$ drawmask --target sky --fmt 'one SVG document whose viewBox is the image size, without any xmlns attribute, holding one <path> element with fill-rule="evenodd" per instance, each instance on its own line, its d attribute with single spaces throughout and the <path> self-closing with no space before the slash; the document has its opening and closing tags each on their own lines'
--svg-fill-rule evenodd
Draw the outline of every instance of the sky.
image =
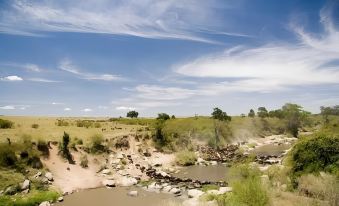
<svg viewBox="0 0 339 206">
<path fill-rule="evenodd" d="M 218 107 L 232 115 L 247 114 L 249 110 L 264 106 L 269 109 L 277 109 L 287 102 L 300 104 L 307 110 L 317 114 L 321 105 L 329 106 L 339 104 L 339 2 L 335 0 L 326 1 L 322 0 L 186 0 L 0 0 L 0 114 L 5 115 L 70 116 L 125 116 L 129 110 L 137 110 L 142 117 L 156 116 L 160 111 L 178 116 L 209 115 L 214 107 Z"/>
</svg>

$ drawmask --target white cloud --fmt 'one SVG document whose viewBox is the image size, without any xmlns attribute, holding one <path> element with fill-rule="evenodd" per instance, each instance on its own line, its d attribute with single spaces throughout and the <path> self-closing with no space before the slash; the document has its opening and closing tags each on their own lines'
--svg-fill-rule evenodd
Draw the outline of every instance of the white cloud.
<svg viewBox="0 0 339 206">
<path fill-rule="evenodd" d="M 0 79 L 0 80 L 5 81 L 22 81 L 23 79 L 21 77 L 14 75 L 10 76 L 8 76 L 1 78 Z"/>
<path fill-rule="evenodd" d="M 103 0 L 94 2 L 77 0 L 71 1 L 59 0 L 26 1 L 20 0 L 14 0 L 6 11 L 2 11 L 3 15 L 0 21 L 0 30 L 9 33 L 23 35 L 35 35 L 41 31 L 64 32 L 75 32 L 98 33 L 135 36 L 147 38 L 160 38 L 181 39 L 197 41 L 210 42 L 210 41 L 197 35 L 198 32 L 202 32 L 201 27 L 207 28 L 211 27 L 211 22 L 216 22 L 215 11 L 217 4 L 214 0 L 207 1 L 201 0 L 165 0 L 161 1 L 155 0 L 141 0 L 109 1 Z M 240 34 L 226 32 L 227 35 L 244 36 Z"/>
<path fill-rule="evenodd" d="M 138 85 L 134 90 L 138 92 L 137 96 L 140 98 L 147 99 L 164 100 L 168 100 L 185 99 L 195 95 L 195 91 L 193 90 L 176 87 L 166 87 L 154 85 Z"/>
<path fill-rule="evenodd" d="M 117 108 L 116 106 L 116 110 L 134 110 L 137 108 L 132 107 L 122 106 L 118 106 Z"/>
<path fill-rule="evenodd" d="M 55 105 L 64 105 L 66 103 L 57 102 L 53 102 L 50 104 Z"/>
<path fill-rule="evenodd" d="M 80 69 L 69 60 L 67 59 L 65 59 L 61 61 L 59 67 L 61 70 L 69 72 L 78 76 L 79 78 L 89 80 L 98 80 L 109 81 L 122 80 L 122 78 L 121 77 L 117 75 L 107 74 L 95 74 L 91 73 L 81 72 Z"/>
<path fill-rule="evenodd" d="M 64 111 L 71 111 L 71 108 L 64 108 Z"/>
<path fill-rule="evenodd" d="M 33 64 L 27 64 L 23 66 L 27 69 L 27 70 L 37 72 L 42 72 L 40 71 L 44 70 L 37 65 Z"/>
<path fill-rule="evenodd" d="M 0 109 L 7 110 L 14 110 L 15 108 L 15 106 L 11 105 L 7 105 L 5 106 L 1 106 Z"/>
<path fill-rule="evenodd" d="M 217 83 L 212 83 L 200 85 L 198 89 L 202 94 L 218 94 L 224 91 L 232 91 L 249 92 L 254 91 L 261 92 L 265 92 L 288 89 L 294 86 L 333 84 L 339 84 L 339 67 L 338 63 L 333 63 L 339 60 L 339 32 L 332 24 L 328 22 L 328 18 L 322 17 L 325 28 L 325 32 L 321 37 L 317 38 L 304 31 L 299 27 L 294 27 L 294 31 L 300 36 L 300 42 L 292 44 L 288 43 L 273 44 L 273 43 L 255 48 L 244 48 L 240 47 L 229 49 L 221 53 L 202 57 L 174 67 L 175 72 L 182 75 L 199 78 L 215 78 L 228 79 Z"/>
<path fill-rule="evenodd" d="M 99 105 L 98 108 L 99 109 L 105 110 L 109 108 L 106 106 Z"/>
<path fill-rule="evenodd" d="M 43 78 L 31 78 L 27 79 L 27 80 L 35 82 L 50 83 L 57 83 L 61 81 L 52 80 Z"/>
<path fill-rule="evenodd" d="M 93 110 L 89 108 L 86 108 L 80 111 L 86 112 L 89 112 L 93 111 Z"/>
</svg>

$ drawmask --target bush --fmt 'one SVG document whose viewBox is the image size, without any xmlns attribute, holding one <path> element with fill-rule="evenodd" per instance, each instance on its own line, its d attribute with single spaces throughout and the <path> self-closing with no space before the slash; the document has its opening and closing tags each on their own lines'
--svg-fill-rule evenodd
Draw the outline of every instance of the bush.
<svg viewBox="0 0 339 206">
<path fill-rule="evenodd" d="M 305 138 L 298 142 L 293 148 L 291 152 L 292 171 L 293 179 L 297 176 L 308 173 L 317 173 L 321 171 L 325 171 L 339 175 L 339 136 L 335 136 L 331 137 L 327 135 L 322 134 L 318 134 L 312 137 Z"/>
<path fill-rule="evenodd" d="M 80 158 L 80 166 L 83 168 L 88 168 L 88 160 L 87 155 L 82 155 Z"/>
<path fill-rule="evenodd" d="M 31 125 L 31 127 L 35 129 L 39 128 L 39 124 L 35 124 L 37 123 Z"/>
<path fill-rule="evenodd" d="M 101 135 L 103 134 L 96 134 L 92 136 L 91 137 L 91 146 L 90 151 L 93 153 L 98 153 L 107 151 L 107 148 L 102 144 L 104 140 L 103 136 Z"/>
<path fill-rule="evenodd" d="M 56 125 L 59 126 L 69 126 L 69 122 L 68 122 L 64 120 L 57 120 L 57 121 Z"/>
<path fill-rule="evenodd" d="M 312 174 L 303 175 L 299 178 L 298 179 L 298 191 L 301 193 L 314 198 L 328 201 L 331 206 L 335 206 L 339 204 L 339 183 L 338 179 L 334 176 L 329 174 L 323 173 L 320 174 L 322 175 L 316 176 Z"/>
<path fill-rule="evenodd" d="M 182 151 L 177 153 L 176 156 L 176 163 L 182 166 L 185 166 L 194 165 L 197 159 L 197 157 L 195 153 L 191 151 L 189 151 L 185 150 L 187 151 Z"/>
<path fill-rule="evenodd" d="M 69 150 L 69 147 L 68 146 L 70 141 L 70 137 L 68 133 L 64 132 L 64 133 L 63 137 L 62 142 L 59 147 L 60 152 L 62 157 L 68 160 L 70 164 L 71 163 L 75 163 L 74 162 L 73 158 Z"/>
<path fill-rule="evenodd" d="M 43 156 L 48 157 L 49 155 L 49 147 L 46 141 L 40 139 L 39 141 L 38 139 L 37 148 L 40 152 L 41 152 Z"/>
<path fill-rule="evenodd" d="M 232 193 L 230 194 L 221 195 L 225 198 L 220 198 L 219 203 L 221 202 L 223 206 L 224 205 L 243 206 L 243 205 L 250 206 L 265 206 L 269 204 L 269 198 L 267 190 L 263 185 L 261 181 L 260 172 L 257 168 L 251 167 L 248 165 L 237 165 L 230 169 L 229 177 L 228 177 L 232 187 Z"/>
<path fill-rule="evenodd" d="M 14 151 L 13 147 L 6 145 L 2 144 L 0 147 L 0 165 L 6 167 L 16 166 L 15 165 L 17 161 L 17 158 Z"/>
<path fill-rule="evenodd" d="M 5 129 L 12 128 L 14 124 L 13 122 L 8 120 L 0 119 L 0 129 Z"/>
<path fill-rule="evenodd" d="M 101 124 L 99 122 L 95 122 L 94 125 L 95 128 L 101 128 Z"/>
<path fill-rule="evenodd" d="M 26 195 L 25 196 L 21 195 L 13 197 L 8 196 L 4 195 L 5 196 L 0 196 L 0 205 L 13 206 L 34 206 L 38 205 L 42 202 L 46 201 L 50 201 L 55 202 L 59 196 L 60 196 L 58 192 L 52 191 L 33 191 Z"/>
</svg>

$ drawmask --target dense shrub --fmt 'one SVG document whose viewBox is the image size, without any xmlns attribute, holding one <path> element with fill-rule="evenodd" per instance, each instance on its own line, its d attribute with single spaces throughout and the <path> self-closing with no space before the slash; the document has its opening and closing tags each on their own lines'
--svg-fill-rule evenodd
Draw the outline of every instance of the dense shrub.
<svg viewBox="0 0 339 206">
<path fill-rule="evenodd" d="M 35 129 L 39 128 L 39 124 L 34 123 L 34 124 L 31 125 L 31 127 Z"/>
<path fill-rule="evenodd" d="M 37 147 L 37 149 L 41 152 L 43 156 L 48 157 L 49 155 L 49 147 L 47 142 L 43 140 L 39 139 L 41 140 L 38 140 Z"/>
<path fill-rule="evenodd" d="M 13 122 L 8 120 L 0 119 L 0 129 L 5 129 L 12 128 L 14 123 Z"/>
<path fill-rule="evenodd" d="M 305 173 L 316 173 L 322 171 L 333 173 L 339 175 L 339 136 L 330 136 L 323 134 L 317 134 L 315 136 L 303 139 L 296 144 L 293 148 L 291 153 L 292 167 L 292 176 L 298 176 Z"/>
<path fill-rule="evenodd" d="M 217 203 L 223 203 L 220 205 L 244 206 L 244 205 L 249 206 L 265 206 L 269 204 L 269 198 L 267 190 L 261 181 L 260 172 L 257 168 L 250 167 L 249 165 L 237 165 L 231 168 L 230 172 L 228 176 L 229 181 L 233 189 L 231 194 L 227 195 L 228 194 L 222 195 L 225 197 L 219 199 Z"/>
<path fill-rule="evenodd" d="M 93 127 L 93 121 L 85 120 L 80 120 L 76 121 L 77 128 L 78 127 L 87 127 L 85 128 Z"/>
<path fill-rule="evenodd" d="M 15 149 L 14 151 L 13 147 L 3 144 L 0 147 L 0 166 L 8 167 L 12 166 L 16 166 L 15 165 L 17 161 L 17 158 L 15 154 Z"/>
<path fill-rule="evenodd" d="M 197 159 L 197 157 L 195 153 L 191 151 L 181 151 L 176 154 L 176 163 L 182 166 L 185 166 L 194 165 Z"/>
<path fill-rule="evenodd" d="M 64 120 L 57 120 L 57 121 L 56 125 L 59 126 L 69 126 L 69 122 L 68 122 Z"/>
<path fill-rule="evenodd" d="M 69 162 L 70 163 L 74 163 L 73 157 L 72 156 L 69 150 L 69 146 L 68 146 L 70 141 L 70 137 L 68 133 L 64 132 L 63 139 L 62 137 L 62 142 L 63 143 L 59 144 L 59 152 L 63 158 L 67 159 Z"/>
<path fill-rule="evenodd" d="M 107 151 L 107 147 L 103 145 L 104 139 L 102 135 L 103 134 L 94 134 L 96 135 L 92 135 L 90 140 L 91 142 L 91 147 L 90 149 L 91 153 L 98 153 Z"/>
</svg>

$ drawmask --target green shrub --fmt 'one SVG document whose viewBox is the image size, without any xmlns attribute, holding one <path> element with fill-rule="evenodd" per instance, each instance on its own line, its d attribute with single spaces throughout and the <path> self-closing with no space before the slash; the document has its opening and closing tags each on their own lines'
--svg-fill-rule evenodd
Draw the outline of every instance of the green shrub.
<svg viewBox="0 0 339 206">
<path fill-rule="evenodd" d="M 302 174 L 311 173 L 316 173 L 322 171 L 333 173 L 339 175 L 339 136 L 330 136 L 322 134 L 318 134 L 311 137 L 305 138 L 298 142 L 293 148 L 291 152 L 292 174 L 294 178 Z"/>
<path fill-rule="evenodd" d="M 57 121 L 56 125 L 59 126 L 69 126 L 69 122 L 68 122 L 64 120 L 57 120 Z"/>
<path fill-rule="evenodd" d="M 17 157 L 16 157 L 14 148 L 10 146 L 3 144 L 1 144 L 0 149 L 0 165 L 6 167 L 8 167 L 15 166 L 15 165 L 17 161 Z"/>
<path fill-rule="evenodd" d="M 207 184 L 209 185 L 203 185 L 202 187 L 202 191 L 207 192 L 209 190 L 219 190 L 220 186 L 211 184 Z"/>
<path fill-rule="evenodd" d="M 93 153 L 98 153 L 107 151 L 107 148 L 103 145 L 104 139 L 102 134 L 96 134 L 91 136 L 91 146 L 90 151 Z"/>
<path fill-rule="evenodd" d="M 303 175 L 299 178 L 298 179 L 298 191 L 301 193 L 314 198 L 328 201 L 331 206 L 335 206 L 339 204 L 339 180 L 333 175 L 324 173 L 320 173 L 322 174 L 317 176 L 310 174 Z"/>
<path fill-rule="evenodd" d="M 269 204 L 269 198 L 267 190 L 261 181 L 260 172 L 257 168 L 246 165 L 234 165 L 230 170 L 228 175 L 228 179 L 232 187 L 232 193 L 223 195 L 216 201 L 222 205 L 243 206 L 265 206 Z"/>
<path fill-rule="evenodd" d="M 19 195 L 14 197 L 6 196 L 8 195 L 0 196 L 0 205 L 13 206 L 35 206 L 40 204 L 41 202 L 46 201 L 50 201 L 55 202 L 60 195 L 58 192 L 54 191 L 33 191 L 26 195 Z"/>
<path fill-rule="evenodd" d="M 13 122 L 8 120 L 0 119 L 0 129 L 5 129 L 12 128 L 14 124 Z"/>
<path fill-rule="evenodd" d="M 185 166 L 194 165 L 197 159 L 197 157 L 195 153 L 191 151 L 189 151 L 185 150 L 187 151 L 182 151 L 177 153 L 176 156 L 176 162 L 178 165 Z"/>
<path fill-rule="evenodd" d="M 35 129 L 39 128 L 39 124 L 34 123 L 34 124 L 31 125 L 31 127 Z"/>
<path fill-rule="evenodd" d="M 101 124 L 99 122 L 95 122 L 94 125 L 95 128 L 101 128 Z"/>
</svg>

